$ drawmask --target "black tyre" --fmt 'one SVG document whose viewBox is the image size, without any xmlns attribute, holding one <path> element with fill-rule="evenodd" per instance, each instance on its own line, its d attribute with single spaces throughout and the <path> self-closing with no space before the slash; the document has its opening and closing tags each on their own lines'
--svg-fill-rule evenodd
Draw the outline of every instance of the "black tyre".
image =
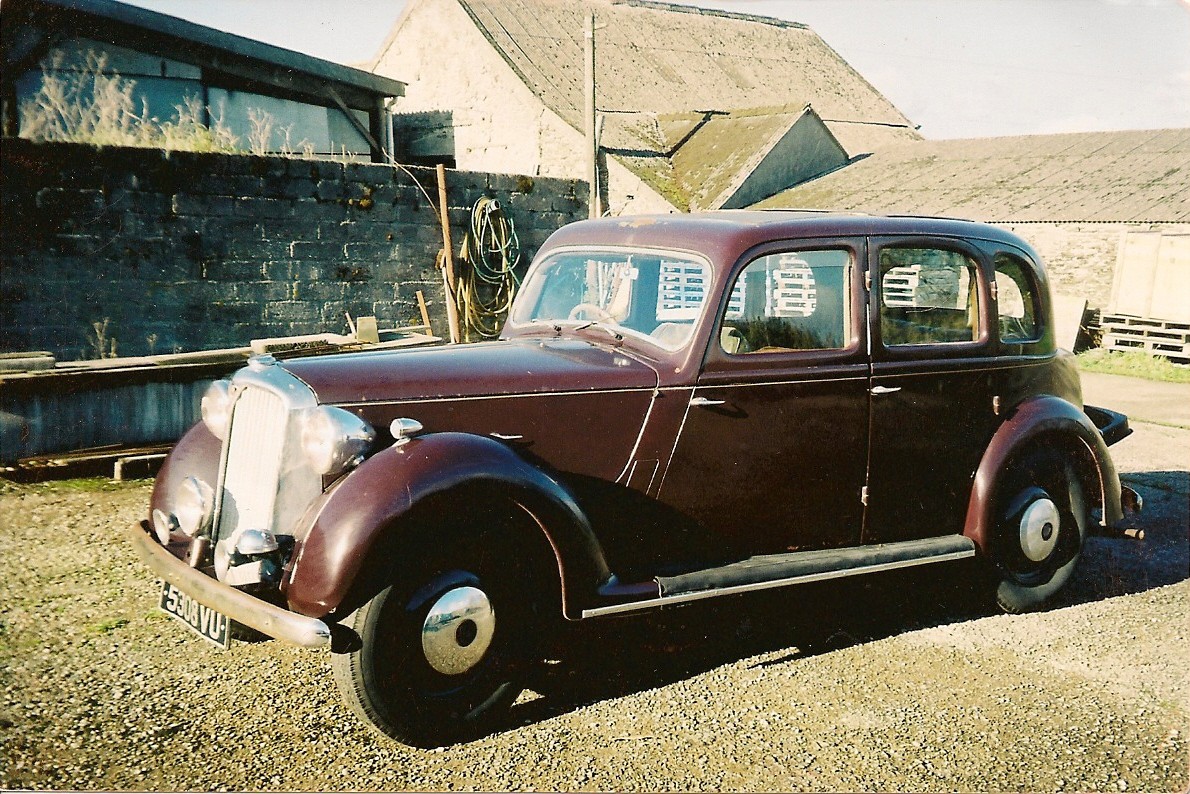
<svg viewBox="0 0 1190 794">
<path fill-rule="evenodd" d="M 520 693 L 520 677 L 530 659 L 532 603 L 527 589 L 518 588 L 515 565 L 466 559 L 466 555 L 438 554 L 408 560 L 405 575 L 375 596 L 349 618 L 347 624 L 358 636 L 358 647 L 334 657 L 336 681 L 352 709 L 380 733 L 410 745 L 432 748 L 480 736 Z"/>
<path fill-rule="evenodd" d="M 1040 447 L 1027 450 L 1015 459 L 999 484 L 994 508 L 997 524 L 993 539 L 997 579 L 995 594 L 998 605 L 1008 613 L 1018 613 L 1036 609 L 1065 585 L 1076 567 L 1086 535 L 1090 515 L 1082 486 L 1071 462 L 1055 448 Z"/>
</svg>

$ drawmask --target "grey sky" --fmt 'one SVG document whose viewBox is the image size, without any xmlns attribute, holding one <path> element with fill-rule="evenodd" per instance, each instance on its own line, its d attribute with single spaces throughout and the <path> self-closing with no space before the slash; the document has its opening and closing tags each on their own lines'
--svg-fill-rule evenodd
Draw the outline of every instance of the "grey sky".
<svg viewBox="0 0 1190 794">
<path fill-rule="evenodd" d="M 698 0 L 692 4 L 790 19 L 808 24 L 932 139 L 1101 130 L 1190 127 L 1190 2 L 1186 0 Z M 367 60 L 380 46 L 404 4 L 402 0 L 135 0 L 135 4 L 335 61 L 353 63 Z"/>
</svg>

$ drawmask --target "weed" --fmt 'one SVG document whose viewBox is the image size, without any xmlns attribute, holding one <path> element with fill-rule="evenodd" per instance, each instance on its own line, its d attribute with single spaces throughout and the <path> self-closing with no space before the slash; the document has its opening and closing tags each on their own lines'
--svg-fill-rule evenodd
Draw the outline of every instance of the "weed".
<svg viewBox="0 0 1190 794">
<path fill-rule="evenodd" d="M 248 110 L 250 128 L 246 147 L 227 125 L 223 104 L 218 109 L 205 107 L 197 95 L 189 95 L 174 107 L 173 117 L 164 121 L 150 114 L 143 98 L 138 108 L 135 96 L 136 81 L 108 70 L 106 56 L 89 51 L 79 71 L 64 69 L 61 55 L 43 69 L 41 85 L 37 93 L 20 103 L 20 136 L 32 140 L 156 148 L 179 151 L 272 154 L 271 142 L 275 128 L 282 135 L 283 141 L 279 155 L 313 157 L 315 147 L 305 139 L 294 145 L 291 141 L 292 127 L 278 127 L 273 115 L 256 107 Z"/>
<path fill-rule="evenodd" d="M 39 490 L 77 492 L 105 492 L 127 490 L 138 485 L 135 481 L 117 481 L 102 477 L 91 477 L 60 480 L 38 484 Z"/>
<path fill-rule="evenodd" d="M 117 358 L 117 339 L 108 336 L 108 330 L 111 318 L 105 318 L 101 321 L 92 323 L 94 337 L 88 337 L 88 343 L 94 352 L 97 359 Z"/>
<path fill-rule="evenodd" d="M 1150 380 L 1180 383 L 1190 383 L 1190 367 L 1174 364 L 1166 358 L 1141 351 L 1110 351 L 1098 347 L 1077 355 L 1078 365 L 1082 371 L 1131 376 Z"/>
<path fill-rule="evenodd" d="M 94 626 L 94 632 L 102 634 L 106 634 L 128 625 L 131 621 L 126 618 L 115 618 L 105 620 Z"/>
</svg>

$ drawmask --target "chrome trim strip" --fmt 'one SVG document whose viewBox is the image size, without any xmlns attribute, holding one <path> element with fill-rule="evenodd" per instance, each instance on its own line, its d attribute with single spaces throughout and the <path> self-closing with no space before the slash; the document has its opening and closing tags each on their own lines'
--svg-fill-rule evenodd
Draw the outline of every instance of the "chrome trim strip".
<svg viewBox="0 0 1190 794">
<path fill-rule="evenodd" d="M 631 471 L 635 466 L 635 461 L 641 442 L 648 427 L 650 419 L 660 393 L 659 389 L 654 388 L 645 416 L 642 420 L 636 439 L 625 464 L 620 473 L 613 482 L 626 484 L 631 476 Z"/>
<path fill-rule="evenodd" d="M 132 544 L 144 563 L 160 578 L 178 587 L 199 603 L 216 610 L 237 622 L 255 629 L 267 635 L 300 647 L 311 648 L 329 647 L 331 640 L 331 630 L 325 622 L 297 614 L 266 602 L 228 586 L 178 560 L 152 538 L 141 523 L 129 526 Z"/>
<path fill-rule="evenodd" d="M 443 396 L 392 400 L 334 402 L 333 405 L 344 408 L 383 407 L 393 407 L 430 403 L 548 397 L 564 397 L 609 394 L 627 394 L 643 392 L 669 393 L 683 391 L 691 391 L 696 388 L 705 389 L 723 389 L 768 386 L 795 385 L 805 383 L 856 381 L 868 381 L 869 377 L 866 367 L 862 374 L 827 378 L 801 378 L 771 381 L 723 383 L 701 383 L 696 386 L 691 385 L 579 390 L 507 393 L 484 395 Z M 888 375 L 885 377 L 897 377 L 897 375 Z"/>
<path fill-rule="evenodd" d="M 676 454 L 676 450 L 684 433 L 684 428 L 691 411 L 691 401 L 697 390 L 698 386 L 687 387 L 689 391 L 683 415 L 674 439 L 670 452 L 664 463 L 664 467 L 661 471 L 661 476 L 656 493 L 650 494 L 655 498 L 659 498 L 661 492 L 663 488 L 669 469 Z"/>
<path fill-rule="evenodd" d="M 609 394 L 626 394 L 674 390 L 678 388 L 691 388 L 687 387 L 674 387 L 660 388 L 653 386 L 643 386 L 618 389 L 599 389 L 560 391 L 521 392 L 479 395 L 445 396 L 389 400 L 337 402 L 332 405 L 344 408 L 369 407 L 391 407 L 429 403 L 516 399 L 523 398 L 583 396 Z"/>
<path fill-rule="evenodd" d="M 834 571 L 828 571 L 752 584 L 731 586 L 722 588 L 660 597 L 640 601 L 582 610 L 582 619 L 638 611 L 721 596 L 725 596 L 851 576 L 916 566 L 930 563 L 953 561 L 974 556 L 976 552 L 973 543 L 970 549 L 946 554 L 878 564 Z"/>
</svg>

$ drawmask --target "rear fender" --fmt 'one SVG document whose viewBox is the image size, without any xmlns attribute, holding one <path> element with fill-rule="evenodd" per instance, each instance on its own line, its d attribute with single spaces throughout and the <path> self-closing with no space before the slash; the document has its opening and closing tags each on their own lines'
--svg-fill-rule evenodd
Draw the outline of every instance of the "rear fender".
<svg viewBox="0 0 1190 794">
<path fill-rule="evenodd" d="M 292 610 L 316 617 L 350 610 L 372 594 L 357 591 L 373 586 L 359 575 L 372 553 L 392 551 L 399 560 L 400 540 L 403 519 L 429 499 L 449 499 L 454 494 L 494 493 L 523 509 L 542 531 L 556 559 L 561 586 L 563 615 L 576 616 L 611 574 L 585 515 L 570 495 L 559 483 L 495 440 L 465 433 L 439 433 L 422 436 L 374 455 L 334 485 L 308 512 L 297 535 L 303 538 L 288 577 L 285 594 Z M 382 539 L 393 542 L 393 547 L 378 545 Z"/>
<path fill-rule="evenodd" d="M 1109 527 L 1123 517 L 1119 476 L 1102 437 L 1085 413 L 1072 403 L 1057 397 L 1047 395 L 1028 399 L 1018 405 L 995 433 L 984 454 L 976 472 L 967 514 L 964 535 L 972 539 L 982 554 L 990 552 L 989 542 L 998 518 L 993 514 L 995 493 L 998 480 L 1012 456 L 1030 444 L 1046 439 L 1064 438 L 1086 450 L 1082 462 L 1074 461 L 1088 493 L 1103 510 L 1102 520 Z"/>
</svg>

